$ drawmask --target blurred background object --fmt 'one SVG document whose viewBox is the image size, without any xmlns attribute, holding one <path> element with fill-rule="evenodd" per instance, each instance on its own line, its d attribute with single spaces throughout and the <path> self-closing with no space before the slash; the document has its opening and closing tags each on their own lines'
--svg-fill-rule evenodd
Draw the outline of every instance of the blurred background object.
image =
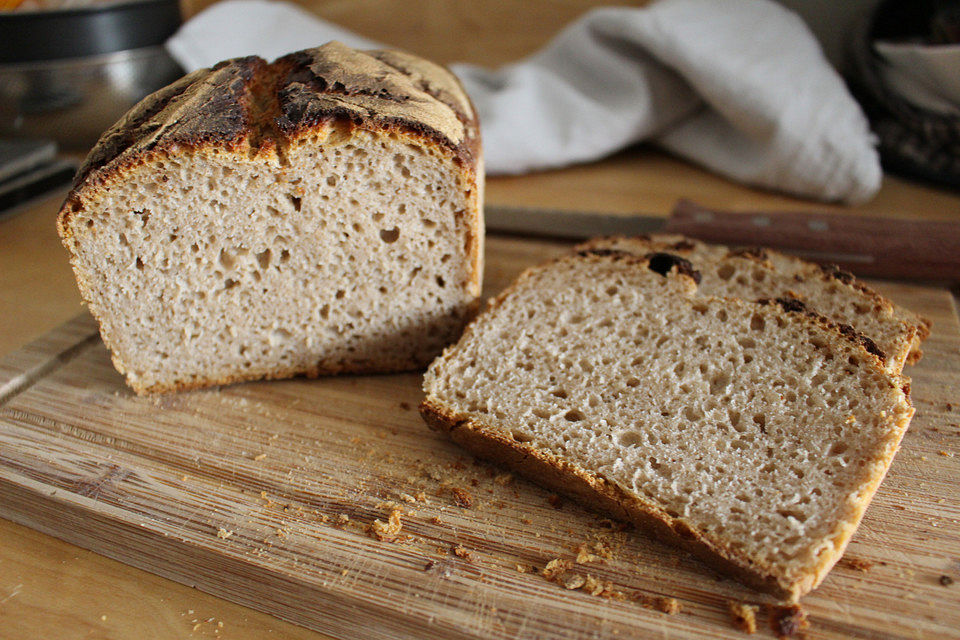
<svg viewBox="0 0 960 640">
<path fill-rule="evenodd" d="M 57 141 L 62 148 L 86 151 L 102 133 L 143 97 L 178 78 L 183 72 L 161 46 L 180 24 L 180 9 L 177 0 L 139 0 L 119 2 L 87 2 L 81 5 L 75 0 L 66 4 L 26 0 L 13 11 L 0 11 L 0 137 L 48 138 Z"/>
<path fill-rule="evenodd" d="M 855 94 L 863 106 L 878 137 L 881 160 L 886 170 L 960 189 L 960 0 L 924 0 L 918 1 L 884 0 L 861 22 L 853 40 L 853 66 L 849 78 Z"/>
</svg>

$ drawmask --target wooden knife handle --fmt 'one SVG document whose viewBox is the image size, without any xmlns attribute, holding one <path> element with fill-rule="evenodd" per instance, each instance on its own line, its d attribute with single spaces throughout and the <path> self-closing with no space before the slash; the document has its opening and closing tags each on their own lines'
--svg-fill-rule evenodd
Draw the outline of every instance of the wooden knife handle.
<svg viewBox="0 0 960 640">
<path fill-rule="evenodd" d="M 901 279 L 920 279 L 960 281 L 960 222 L 912 221 L 854 215 L 787 212 L 759 212 L 747 213 L 711 210 L 686 200 L 680 200 L 663 230 L 709 241 L 737 246 L 752 245 L 772 247 L 821 263 L 833 263 L 857 275 Z"/>
</svg>

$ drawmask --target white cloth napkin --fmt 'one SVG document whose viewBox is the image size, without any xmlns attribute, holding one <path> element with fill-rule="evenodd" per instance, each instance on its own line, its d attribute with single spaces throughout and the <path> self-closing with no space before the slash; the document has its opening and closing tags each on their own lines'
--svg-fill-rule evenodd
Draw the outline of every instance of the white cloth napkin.
<svg viewBox="0 0 960 640">
<path fill-rule="evenodd" d="M 704 167 L 744 183 L 828 201 L 862 202 L 875 195 L 883 175 L 867 120 L 800 17 L 768 0 L 663 0 L 643 9 L 607 8 L 593 10 L 558 34 L 544 49 L 526 59 L 494 71 L 467 64 L 453 65 L 480 113 L 488 173 L 513 174 L 595 160 L 641 140 L 649 140 Z M 224 0 L 192 18 L 166 43 L 169 51 L 188 71 L 207 66 L 227 58 L 255 54 L 269 59 L 335 39 L 360 49 L 383 46 L 324 21 L 290 4 L 260 0 Z"/>
</svg>

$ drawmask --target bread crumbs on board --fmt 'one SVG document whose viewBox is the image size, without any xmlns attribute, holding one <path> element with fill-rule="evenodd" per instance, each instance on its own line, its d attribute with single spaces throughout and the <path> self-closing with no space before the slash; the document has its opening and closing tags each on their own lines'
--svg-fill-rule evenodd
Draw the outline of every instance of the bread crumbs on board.
<svg viewBox="0 0 960 640">
<path fill-rule="evenodd" d="M 775 606 L 771 607 L 769 619 L 771 628 L 779 640 L 790 640 L 794 638 L 798 638 L 800 633 L 809 626 L 805 610 L 798 604 L 787 606 Z"/>
<path fill-rule="evenodd" d="M 226 539 L 232 536 L 234 532 L 230 530 L 220 527 L 217 532 L 217 537 L 221 539 Z"/>
<path fill-rule="evenodd" d="M 861 572 L 866 572 L 871 569 L 874 563 L 871 561 L 853 557 L 842 558 L 839 563 L 843 567 L 852 569 Z"/>
<path fill-rule="evenodd" d="M 393 509 L 390 513 L 387 523 L 376 518 L 369 529 L 370 535 L 381 541 L 391 542 L 396 539 L 402 528 L 402 524 L 401 520 L 402 512 L 398 509 Z"/>
<path fill-rule="evenodd" d="M 474 502 L 472 495 L 466 491 L 460 488 L 455 487 L 451 489 L 453 495 L 454 503 L 461 508 L 469 508 L 473 506 Z"/>
<path fill-rule="evenodd" d="M 735 600 L 730 600 L 728 603 L 728 609 L 734 627 L 746 633 L 751 634 L 756 633 L 756 614 L 759 606 L 746 604 Z"/>
<path fill-rule="evenodd" d="M 459 544 L 452 548 L 454 555 L 468 562 L 473 562 L 474 558 L 473 553 L 462 545 L 463 544 Z"/>
</svg>

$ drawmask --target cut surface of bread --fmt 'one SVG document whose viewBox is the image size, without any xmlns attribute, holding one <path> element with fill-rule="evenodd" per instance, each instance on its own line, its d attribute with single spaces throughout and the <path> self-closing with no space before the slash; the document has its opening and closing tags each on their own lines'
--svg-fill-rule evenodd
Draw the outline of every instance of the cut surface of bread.
<svg viewBox="0 0 960 640">
<path fill-rule="evenodd" d="M 195 73 L 144 100 L 103 137 L 89 156 L 60 214 L 59 227 L 83 294 L 120 371 L 136 391 L 166 391 L 249 379 L 346 372 L 396 371 L 423 367 L 458 335 L 474 310 L 481 286 L 483 229 L 482 216 L 483 173 L 476 116 L 454 77 L 441 67 L 399 52 L 359 52 L 335 43 L 267 63 L 257 58 L 237 59 Z"/>
<path fill-rule="evenodd" d="M 795 599 L 819 584 L 842 553 L 889 466 L 913 414 L 903 379 L 886 371 L 863 337 L 834 325 L 791 299 L 761 303 L 696 295 L 698 275 L 682 258 L 661 253 L 645 258 L 614 251 L 586 252 L 528 270 L 467 327 L 462 339 L 431 364 L 424 379 L 425 399 L 420 409 L 427 422 L 473 452 L 514 469 L 547 486 L 582 499 L 589 506 L 648 528 L 748 583 L 788 599 Z"/>
<path fill-rule="evenodd" d="M 875 342 L 881 352 L 886 367 L 893 373 L 901 372 L 905 364 L 917 361 L 922 355 L 920 344 L 929 336 L 929 322 L 916 314 L 898 306 L 856 280 L 852 275 L 834 267 L 825 267 L 791 256 L 767 249 L 756 248 L 733 250 L 721 245 L 712 245 L 676 235 L 655 234 L 650 236 L 597 238 L 579 246 L 579 250 L 594 249 L 612 249 L 640 255 L 658 251 L 668 251 L 689 260 L 702 275 L 699 294 L 753 300 L 783 297 L 793 297 L 800 300 L 812 310 L 836 322 L 849 325 Z"/>
</svg>

